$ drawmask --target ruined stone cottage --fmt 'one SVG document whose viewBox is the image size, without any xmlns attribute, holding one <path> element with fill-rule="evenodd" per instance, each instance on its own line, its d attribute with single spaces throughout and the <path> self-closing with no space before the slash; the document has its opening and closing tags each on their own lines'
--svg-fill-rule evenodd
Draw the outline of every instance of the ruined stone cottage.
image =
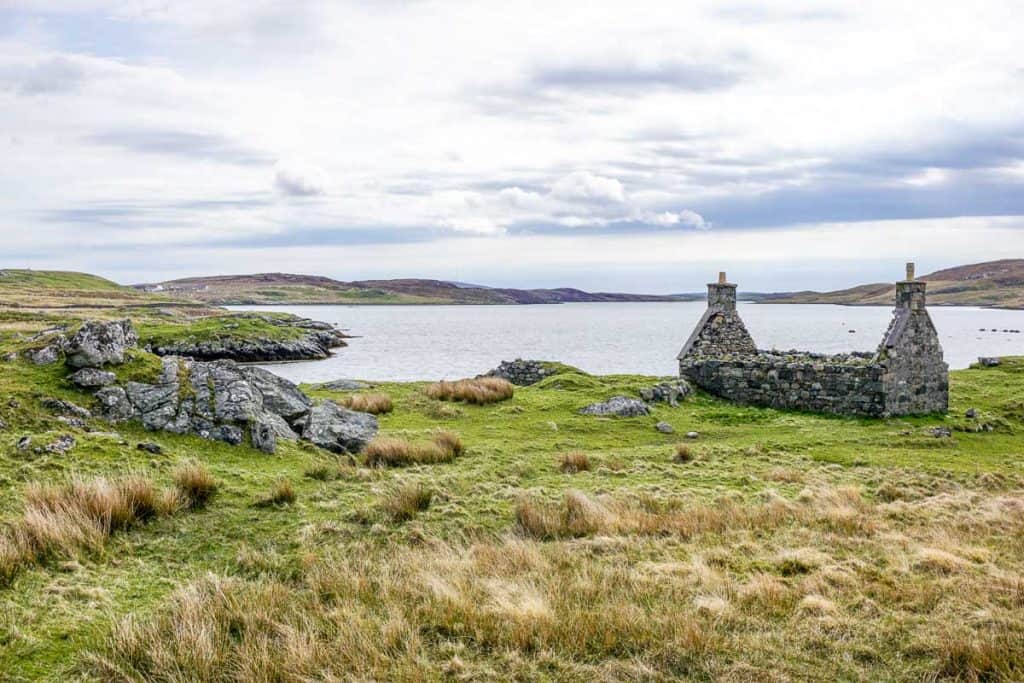
<svg viewBox="0 0 1024 683">
<path fill-rule="evenodd" d="M 719 281 L 708 285 L 708 307 L 678 356 L 681 374 L 712 394 L 738 403 L 848 415 L 883 416 L 945 412 L 948 407 L 948 370 L 937 334 L 925 305 L 926 282 L 915 280 L 913 264 L 907 264 L 907 278 L 896 283 L 896 307 L 888 329 L 875 352 L 828 355 L 792 351 L 786 352 L 758 350 L 737 311 L 736 285 L 727 282 L 724 273 L 719 273 Z"/>
</svg>

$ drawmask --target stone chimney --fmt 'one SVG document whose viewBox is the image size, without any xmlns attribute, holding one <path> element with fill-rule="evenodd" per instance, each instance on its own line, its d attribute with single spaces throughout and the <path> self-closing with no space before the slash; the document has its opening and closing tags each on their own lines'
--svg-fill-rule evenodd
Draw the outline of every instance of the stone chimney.
<svg viewBox="0 0 1024 683">
<path fill-rule="evenodd" d="M 727 283 L 726 274 L 723 270 L 719 274 L 717 283 L 710 283 L 707 285 L 708 289 L 707 303 L 709 308 L 716 307 L 721 309 L 732 310 L 736 310 L 737 294 L 737 284 Z"/>
<path fill-rule="evenodd" d="M 926 303 L 926 283 L 915 279 L 915 264 L 911 262 L 906 264 L 906 279 L 896 283 L 896 300 L 895 304 L 897 309 L 908 309 L 913 311 L 924 310 Z"/>
</svg>

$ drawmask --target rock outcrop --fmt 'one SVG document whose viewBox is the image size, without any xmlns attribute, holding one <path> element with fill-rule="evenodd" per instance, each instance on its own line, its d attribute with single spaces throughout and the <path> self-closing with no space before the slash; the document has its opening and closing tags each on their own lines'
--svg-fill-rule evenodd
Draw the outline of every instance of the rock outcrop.
<svg viewBox="0 0 1024 683">
<path fill-rule="evenodd" d="M 268 362 L 324 359 L 329 357 L 331 349 L 346 346 L 346 335 L 327 323 L 305 319 L 288 322 L 287 326 L 300 328 L 305 331 L 302 336 L 291 340 L 277 340 L 268 338 L 242 339 L 231 337 L 199 341 L 184 341 L 149 347 L 152 352 L 161 356 L 185 356 L 204 361 L 221 360 L 225 359 L 240 362 Z"/>
<path fill-rule="evenodd" d="M 77 363 L 88 363 L 73 374 L 70 379 L 82 388 L 99 388 L 95 393 L 99 416 L 111 421 L 139 420 L 146 429 L 182 434 L 190 433 L 235 445 L 245 442 L 247 435 L 252 446 L 268 453 L 275 452 L 278 439 L 304 439 L 335 452 L 357 453 L 377 433 L 378 423 L 372 415 L 343 409 L 328 401 L 316 406 L 296 385 L 261 368 L 243 366 L 231 360 L 203 361 L 173 356 L 163 357 L 160 375 L 151 383 L 132 381 L 116 385 L 116 376 L 97 368 L 120 355 L 123 360 L 126 347 L 135 342 L 129 322 L 119 333 L 97 330 L 95 325 L 88 323 L 90 330 L 77 346 Z"/>
<path fill-rule="evenodd" d="M 80 368 L 86 367 L 99 368 L 106 364 L 123 364 L 126 349 L 137 344 L 138 339 L 130 320 L 120 320 L 118 321 L 87 321 L 67 343 L 64 350 L 66 363 L 71 367 Z"/>
</svg>

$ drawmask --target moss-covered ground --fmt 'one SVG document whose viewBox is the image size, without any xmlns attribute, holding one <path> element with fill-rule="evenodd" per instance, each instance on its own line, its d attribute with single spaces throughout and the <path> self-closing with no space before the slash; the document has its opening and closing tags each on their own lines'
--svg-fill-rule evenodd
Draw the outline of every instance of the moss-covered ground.
<svg viewBox="0 0 1024 683">
<path fill-rule="evenodd" d="M 776 496 L 794 502 L 807 487 L 855 487 L 867 505 L 939 497 L 967 491 L 1020 498 L 1024 475 L 1024 360 L 1008 359 L 1002 366 L 952 372 L 950 415 L 879 420 L 832 417 L 735 406 L 699 393 L 675 408 L 659 403 L 646 418 L 606 419 L 577 415 L 577 408 L 617 394 L 633 395 L 656 377 L 590 376 L 567 369 L 497 405 L 477 406 L 443 403 L 427 398 L 423 383 L 381 384 L 373 388 L 392 397 L 395 410 L 379 417 L 383 435 L 423 440 L 439 428 L 459 433 L 467 451 L 450 463 L 386 470 L 369 469 L 301 443 L 283 443 L 273 457 L 250 449 L 89 420 L 87 429 L 68 426 L 40 406 L 41 397 L 60 397 L 89 407 L 90 396 L 69 386 L 63 365 L 35 366 L 21 359 L 0 365 L 0 520 L 18 516 L 28 483 L 58 480 L 75 473 L 113 476 L 138 471 L 165 485 L 175 465 L 192 457 L 206 464 L 222 484 L 207 509 L 155 520 L 111 539 L 103 551 L 77 555 L 25 570 L 0 591 L 0 680 L 63 680 L 100 677 L 86 662 L 86 653 L 109 652 L 114 626 L 128 614 L 144 621 L 162 613 L 175 589 L 209 575 L 303 583 L 306 570 L 326 557 L 364 557 L 371 553 L 415 552 L 428 538 L 451 543 L 495 543 L 525 533 L 516 520 L 517 500 L 559 502 L 570 489 L 597 500 L 604 496 L 651 505 L 709 505 L 725 499 L 747 506 Z M 886 643 L 853 631 L 777 643 L 744 661 L 746 646 L 725 639 L 685 665 L 599 647 L 579 653 L 552 640 L 524 647 L 450 634 L 423 616 L 422 670 L 403 668 L 397 679 L 463 678 L 485 680 L 504 671 L 519 678 L 602 679 L 667 680 L 686 671 L 698 678 L 774 679 L 917 679 L 949 673 L 936 651 L 919 643 L 917 630 L 938 618 L 980 619 L 992 596 L 971 596 L 943 612 L 941 590 L 914 611 L 889 614 L 883 605 L 842 614 L 862 626 L 885 626 Z M 979 527 L 977 544 L 987 549 L 972 571 L 998 572 L 1019 582 L 1007 613 L 1024 609 L 1024 504 L 998 532 Z M 754 627 L 721 615 L 743 611 L 738 592 L 724 588 L 713 596 L 688 596 L 679 610 L 733 635 Z M 697 550 L 666 533 L 664 542 L 632 542 L 615 557 L 625 567 L 694 560 Z M 757 554 L 756 535 L 735 546 L 726 532 L 717 532 L 720 553 L 749 553 L 750 562 L 727 562 L 716 569 L 738 584 L 775 567 Z M 381 501 L 399 485 L 421 484 L 434 494 L 428 508 L 399 523 L 383 513 Z M 847 538 L 820 551 L 865 574 L 888 571 L 873 545 L 858 546 Z M 568 554 L 583 568 L 600 561 L 601 548 L 538 541 L 541 552 Z M 15 446 L 24 435 L 40 446 L 63 434 L 73 434 L 77 445 L 66 454 L 38 453 Z M 49 320 L 7 320 L 0 338 L 0 352 L 19 346 L 18 333 L 44 326 Z M 283 479 L 297 492 L 294 505 L 254 505 Z M 570 476 L 558 470 L 559 455 L 571 451 L 586 452 L 591 469 Z M 144 379 L 156 368 L 153 357 L 140 352 L 118 373 Z M 770 616 L 756 627 L 781 638 L 791 622 Z M 790 612 L 854 610 L 836 597 L 839 608 L 792 603 Z M 786 590 L 803 592 L 790 568 L 780 565 L 778 579 Z M 453 656 L 446 648 L 458 640 L 458 666 L 435 663 Z M 141 441 L 158 443 L 164 452 L 155 455 L 136 448 Z M 679 442 L 690 447 L 690 462 L 673 459 Z M 327 400 L 342 395 L 306 387 L 313 396 Z M 676 433 L 663 435 L 653 425 L 670 422 Z M 932 435 L 935 427 L 949 427 L 952 436 Z M 537 647 L 545 664 L 528 663 Z M 997 667 L 989 679 L 1010 679 Z M 1020 633 L 1023 616 L 1008 632 Z M 965 664 L 949 675 L 972 670 Z"/>
</svg>

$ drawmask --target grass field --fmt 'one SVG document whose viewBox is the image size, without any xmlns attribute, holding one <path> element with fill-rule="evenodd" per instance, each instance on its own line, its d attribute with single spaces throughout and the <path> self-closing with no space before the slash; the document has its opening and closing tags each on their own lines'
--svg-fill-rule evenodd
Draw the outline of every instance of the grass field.
<svg viewBox="0 0 1024 683">
<path fill-rule="evenodd" d="M 90 398 L 64 382 L 65 369 L 19 361 L 0 364 L 0 519 L 14 526 L 38 483 L 60 484 L 70 478 L 142 476 L 158 490 L 174 489 L 177 469 L 194 460 L 209 468 L 218 489 L 204 508 L 147 517 L 92 547 L 57 551 L 20 571 L 0 593 L 0 680 L 39 680 L 522 680 L 1021 680 L 1024 665 L 1024 359 L 953 373 L 950 416 L 881 420 L 839 418 L 734 406 L 699 394 L 674 409 L 660 403 L 648 418 L 606 419 L 576 415 L 578 407 L 652 383 L 654 378 L 562 373 L 495 403 L 476 405 L 431 399 L 426 383 L 380 384 L 372 392 L 389 396 L 393 410 L 379 414 L 383 438 L 430 445 L 441 430 L 457 434 L 465 452 L 417 465 L 374 468 L 300 444 L 284 444 L 274 457 L 250 449 L 89 420 L 90 431 L 63 424 L 39 405 L 47 395 L 87 404 Z M 16 448 L 21 436 L 46 445 L 66 433 L 77 445 L 64 455 Z M 25 320 L 4 325 L 0 347 L 12 348 L 15 332 L 42 324 Z M 135 448 L 143 440 L 163 446 L 158 456 Z M 654 430 L 659 419 L 674 425 L 675 435 Z M 309 389 L 320 399 L 340 399 L 345 395 Z M 935 426 L 950 427 L 953 436 L 932 436 Z M 144 354 L 134 362 L 141 373 L 151 365 Z"/>
</svg>

